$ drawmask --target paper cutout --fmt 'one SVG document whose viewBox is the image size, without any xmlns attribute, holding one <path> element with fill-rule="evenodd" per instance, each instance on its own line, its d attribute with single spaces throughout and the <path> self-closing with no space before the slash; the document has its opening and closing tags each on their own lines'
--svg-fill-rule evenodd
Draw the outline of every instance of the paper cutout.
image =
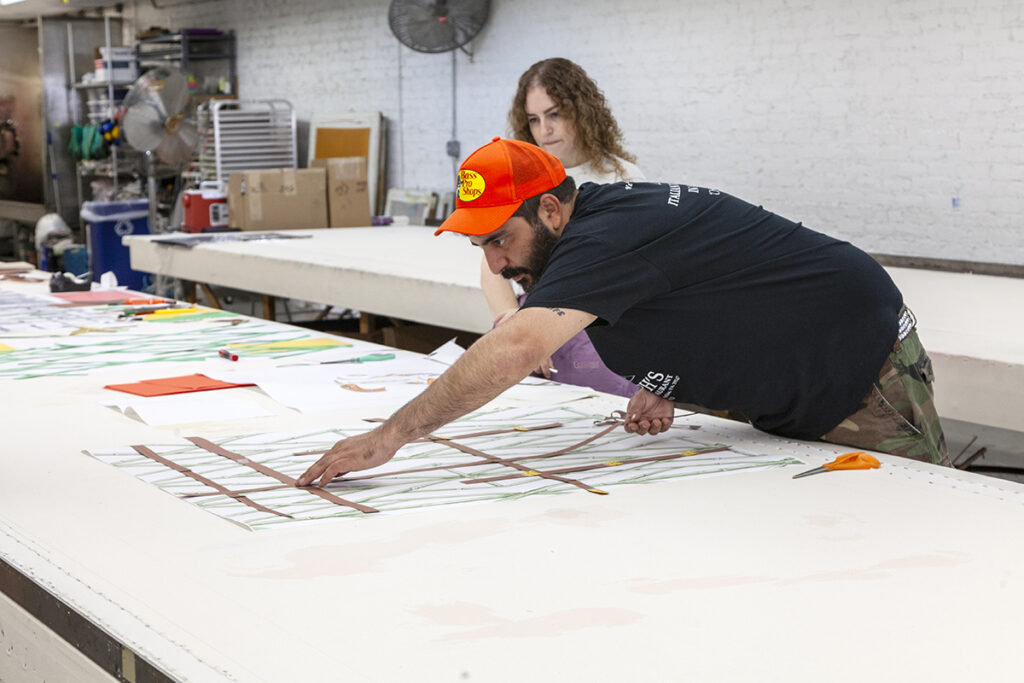
<svg viewBox="0 0 1024 683">
<path fill-rule="evenodd" d="M 466 351 L 456 343 L 456 338 L 453 338 L 444 344 L 430 352 L 427 357 L 435 361 L 448 365 L 452 365 Z"/>
<path fill-rule="evenodd" d="M 110 303 L 120 303 L 132 298 L 137 298 L 142 295 L 133 292 L 122 290 L 92 290 L 90 291 L 66 292 L 55 293 L 52 295 L 68 302 L 101 304 Z"/>
<path fill-rule="evenodd" d="M 287 350 L 303 350 L 312 351 L 329 349 L 337 347 L 352 347 L 351 343 L 341 341 L 337 339 L 319 337 L 308 339 L 275 342 L 257 343 L 243 343 L 231 344 L 227 346 L 244 354 L 256 354 Z"/>
<path fill-rule="evenodd" d="M 104 388 L 145 397 L 150 397 L 249 386 L 253 385 L 249 383 L 233 383 L 212 379 L 201 374 L 144 380 L 133 383 L 106 385 Z"/>
<path fill-rule="evenodd" d="M 382 392 L 387 391 L 387 387 L 383 386 L 373 387 L 365 387 L 352 383 L 339 382 L 339 386 L 343 389 L 350 391 L 366 393 L 367 392 Z"/>
<path fill-rule="evenodd" d="M 339 439 L 370 430 L 368 424 L 315 431 L 297 431 L 206 440 L 197 437 L 186 443 L 158 444 L 86 452 L 222 517 L 256 530 L 324 519 L 362 515 L 358 505 L 389 513 L 449 505 L 512 500 L 531 495 L 561 495 L 579 491 L 601 494 L 612 493 L 618 487 L 803 464 L 796 456 L 753 453 L 715 441 L 714 429 L 691 430 L 682 424 L 654 437 L 629 434 L 586 413 L 560 406 L 472 413 L 440 429 L 432 436 L 404 446 L 391 462 L 373 470 L 352 473 L 321 490 L 315 487 L 297 488 L 286 482 L 293 481 Z M 344 505 L 325 499 L 323 492 L 345 501 Z M 201 473 L 209 481 L 202 481 L 182 470 Z M 152 457 L 149 452 L 174 465 L 168 465 Z"/>
</svg>

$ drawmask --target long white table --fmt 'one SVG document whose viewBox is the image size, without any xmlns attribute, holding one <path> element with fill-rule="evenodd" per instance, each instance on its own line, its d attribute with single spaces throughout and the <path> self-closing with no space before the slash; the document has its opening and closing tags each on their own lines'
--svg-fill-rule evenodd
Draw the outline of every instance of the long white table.
<svg viewBox="0 0 1024 683">
<path fill-rule="evenodd" d="M 620 488 L 605 497 L 584 492 L 349 519 L 269 531 L 249 532 L 84 454 L 82 448 L 162 442 L 198 433 L 210 436 L 329 426 L 366 416 L 359 413 L 297 414 L 252 391 L 272 417 L 163 427 L 147 426 L 100 405 L 105 384 L 201 371 L 206 364 L 185 362 L 116 367 L 88 375 L 0 381 L 4 436 L 0 444 L 0 657 L 0 680 L 110 681 L 114 669 L 126 680 L 170 680 L 195 682 L 688 680 L 801 682 L 886 680 L 1015 681 L 1021 677 L 1015 658 L 1024 601 L 1024 486 L 885 456 L 878 471 L 828 473 L 794 481 L 795 467 Z M 819 466 L 844 448 L 775 439 L 733 422 L 695 415 L 680 420 L 679 427 L 713 429 L 729 444 L 759 452 L 786 452 Z M 72 647 L 52 631 L 77 619 L 95 633 Z M 577 404 L 600 415 L 622 405 L 622 400 L 600 397 Z M 35 590 L 32 606 L 51 598 L 49 617 L 31 614 L 20 602 Z M 37 292 L 42 286 L 0 282 L 2 288 Z M 103 666 L 79 653 L 90 649 Z"/>
<path fill-rule="evenodd" d="M 290 231 L 310 238 L 260 242 L 228 242 L 198 246 L 191 249 L 154 243 L 151 236 L 127 236 L 133 269 L 284 297 L 290 297 L 480 333 L 490 329 L 491 318 L 479 285 L 480 252 L 463 237 L 447 233 L 435 238 L 432 229 L 417 227 Z M 936 400 L 940 416 L 1024 432 L 1024 293 L 1024 279 L 1019 279 L 903 268 L 887 268 L 918 317 L 920 336 L 933 359 L 937 375 Z"/>
<path fill-rule="evenodd" d="M 481 333 L 491 329 L 491 316 L 479 286 L 481 252 L 464 237 L 447 233 L 434 238 L 432 228 L 414 227 L 359 228 L 285 231 L 308 238 L 237 242 L 216 242 L 190 248 L 156 243 L 153 236 L 126 237 L 133 269 L 218 285 L 281 297 L 288 297 L 473 332 Z"/>
</svg>

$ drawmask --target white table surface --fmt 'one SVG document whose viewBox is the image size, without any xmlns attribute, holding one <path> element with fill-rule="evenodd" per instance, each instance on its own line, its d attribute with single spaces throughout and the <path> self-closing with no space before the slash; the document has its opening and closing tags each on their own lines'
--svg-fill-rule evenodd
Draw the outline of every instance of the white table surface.
<svg viewBox="0 0 1024 683">
<path fill-rule="evenodd" d="M 252 395 L 274 413 L 270 418 L 158 428 L 136 422 L 98 404 L 107 383 L 140 379 L 140 368 L 128 366 L 89 376 L 0 381 L 4 434 L 0 447 L 0 557 L 178 681 L 519 681 L 523 680 L 855 681 L 875 680 L 1020 681 L 1015 654 L 1024 621 L 1024 486 L 885 456 L 881 470 L 830 473 L 793 481 L 791 468 L 616 489 L 611 495 L 571 494 L 349 519 L 264 532 L 249 532 L 83 454 L 83 448 L 159 441 L 196 432 L 209 436 L 338 424 L 357 415 L 294 413 L 253 390 Z M 685 420 L 723 431 L 732 445 L 793 453 L 818 466 L 846 448 L 778 440 L 739 424 L 696 416 Z M 181 363 L 145 366 L 145 377 L 186 374 L 201 368 Z M 601 414 L 623 403 L 607 397 L 591 401 Z"/>
<path fill-rule="evenodd" d="M 479 333 L 491 328 L 491 317 L 479 286 L 480 252 L 463 236 L 447 233 L 435 238 L 430 227 L 379 227 L 291 231 L 311 238 L 260 242 L 233 242 L 204 245 L 190 249 L 153 243 L 150 236 L 126 236 L 133 268 L 218 285 L 317 302 Z M 934 363 L 937 376 L 936 403 L 941 416 L 1024 432 L 1024 280 L 1020 279 L 902 268 L 887 269 L 917 315 L 920 336 Z"/>
<path fill-rule="evenodd" d="M 309 238 L 260 241 L 210 243 L 191 248 L 153 243 L 153 236 L 126 236 L 133 269 L 278 296 L 305 300 L 479 333 L 490 330 L 492 318 L 480 288 L 481 251 L 464 236 L 447 233 L 434 238 L 432 228 L 418 227 L 382 227 L 284 231 Z"/>
</svg>

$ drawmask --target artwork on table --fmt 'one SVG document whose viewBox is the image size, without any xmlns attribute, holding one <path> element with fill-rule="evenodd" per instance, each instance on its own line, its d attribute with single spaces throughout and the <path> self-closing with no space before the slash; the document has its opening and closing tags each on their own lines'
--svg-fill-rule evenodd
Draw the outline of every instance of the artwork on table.
<svg viewBox="0 0 1024 683">
<path fill-rule="evenodd" d="M 124 308 L 115 304 L 70 308 L 54 305 L 54 298 L 0 291 L 0 334 L 4 339 L 0 362 L 0 378 L 24 379 L 43 376 L 82 374 L 109 367 L 137 363 L 192 361 L 218 357 L 221 350 L 226 349 L 239 356 L 259 356 L 282 358 L 353 345 L 338 338 L 320 336 L 301 329 L 243 317 L 213 309 L 182 309 L 172 313 L 144 315 L 128 319 L 121 316 Z"/>
<path fill-rule="evenodd" d="M 666 433 L 655 437 L 626 434 L 619 423 L 561 405 L 472 413 L 405 447 L 387 464 L 369 471 L 352 473 L 324 487 L 295 488 L 294 481 L 338 440 L 373 429 L 372 423 L 330 429 L 236 436 L 211 440 L 196 436 L 178 443 L 144 444 L 108 449 L 90 449 L 85 452 L 204 509 L 254 530 L 286 527 L 298 523 L 342 517 L 363 517 L 375 513 L 393 513 L 460 504 L 508 501 L 535 495 L 604 495 L 619 487 L 804 464 L 795 455 L 755 453 L 720 442 L 711 428 L 692 429 L 680 422 Z"/>
</svg>

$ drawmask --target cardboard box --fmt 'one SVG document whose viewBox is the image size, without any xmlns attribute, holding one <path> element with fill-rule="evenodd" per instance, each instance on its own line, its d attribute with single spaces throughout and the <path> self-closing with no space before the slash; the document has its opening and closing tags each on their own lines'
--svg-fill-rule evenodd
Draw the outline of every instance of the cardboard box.
<svg viewBox="0 0 1024 683">
<path fill-rule="evenodd" d="M 327 168 L 328 208 L 328 227 L 363 227 L 371 225 L 370 200 L 368 178 L 368 166 L 366 157 L 341 157 L 337 158 L 314 159 L 309 163 L 312 168 Z"/>
<path fill-rule="evenodd" d="M 327 227 L 327 207 L 326 174 L 324 169 L 276 169 L 230 173 L 228 198 L 230 226 L 246 230 L 277 230 Z"/>
</svg>

